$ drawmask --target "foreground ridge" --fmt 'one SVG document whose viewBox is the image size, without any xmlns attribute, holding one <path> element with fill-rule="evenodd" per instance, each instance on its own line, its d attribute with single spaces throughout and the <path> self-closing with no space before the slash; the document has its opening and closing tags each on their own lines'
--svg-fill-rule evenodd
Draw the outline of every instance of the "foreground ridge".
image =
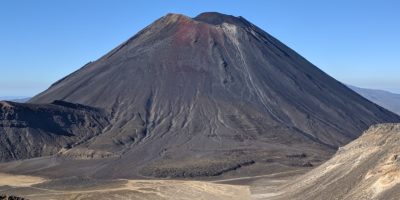
<svg viewBox="0 0 400 200">
<path fill-rule="evenodd" d="M 346 200 L 355 199 L 397 199 L 400 194 L 399 190 L 400 184 L 400 163 L 399 159 L 400 151 L 400 124 L 396 124 L 387 123 L 372 126 L 359 138 L 339 150 L 333 158 L 317 168 L 300 177 L 292 183 L 281 188 L 281 194 L 271 199 L 342 199 Z"/>
</svg>

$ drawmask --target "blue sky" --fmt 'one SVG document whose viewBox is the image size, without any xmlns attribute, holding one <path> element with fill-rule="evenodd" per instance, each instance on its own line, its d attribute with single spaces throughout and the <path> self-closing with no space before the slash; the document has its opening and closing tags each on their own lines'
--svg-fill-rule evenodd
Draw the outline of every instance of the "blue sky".
<svg viewBox="0 0 400 200">
<path fill-rule="evenodd" d="M 244 17 L 271 34 L 298 52 L 327 73 L 343 82 L 363 87 L 384 89 L 400 93 L 400 0 L 337 0 L 333 1 L 313 0 L 202 0 L 148 0 L 144 1 L 100 0 L 37 0 L 33 1 L 11 0 L 0 0 L 0 7 L 0 96 L 32 96 L 45 89 L 52 83 L 79 68 L 89 61 L 95 60 L 158 18 L 170 12 L 184 14 L 193 17 L 202 12 L 215 11 Z"/>
</svg>

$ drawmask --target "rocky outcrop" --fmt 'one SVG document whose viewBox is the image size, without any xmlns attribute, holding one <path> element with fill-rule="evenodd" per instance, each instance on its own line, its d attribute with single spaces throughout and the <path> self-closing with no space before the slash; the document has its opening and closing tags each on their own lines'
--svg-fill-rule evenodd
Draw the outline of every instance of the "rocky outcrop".
<svg viewBox="0 0 400 200">
<path fill-rule="evenodd" d="M 334 157 L 322 165 L 297 179 L 288 185 L 284 185 L 277 193 L 278 195 L 271 199 L 315 199 L 328 199 L 359 200 L 397 199 L 400 195 L 400 124 L 381 124 L 373 126 L 358 139 L 343 147 L 341 147 Z"/>
<path fill-rule="evenodd" d="M 0 194 L 0 200 L 29 200 L 25 198 L 24 198 L 11 195 Z"/>
</svg>

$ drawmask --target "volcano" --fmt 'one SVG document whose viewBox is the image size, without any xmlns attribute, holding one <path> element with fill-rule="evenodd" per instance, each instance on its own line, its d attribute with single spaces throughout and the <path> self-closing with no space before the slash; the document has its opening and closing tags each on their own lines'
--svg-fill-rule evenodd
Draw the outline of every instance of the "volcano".
<svg viewBox="0 0 400 200">
<path fill-rule="evenodd" d="M 41 106 L 57 101 L 96 108 L 107 114 L 107 125 L 101 124 L 102 130 L 74 143 L 69 140 L 68 146 L 57 147 L 60 151 L 52 158 L 44 158 L 31 161 L 48 175 L 57 176 L 66 163 L 78 162 L 80 166 L 91 166 L 89 170 L 64 170 L 62 174 L 75 175 L 84 172 L 89 175 L 105 177 L 134 177 L 138 176 L 167 177 L 193 177 L 264 171 L 294 167 L 309 167 L 324 161 L 341 146 L 356 138 L 372 124 L 400 121 L 400 117 L 365 99 L 322 71 L 279 41 L 244 18 L 210 12 L 192 18 L 178 14 L 169 14 L 159 19 L 96 61 L 88 63 L 80 69 L 53 84 L 50 88 L 29 100 L 28 105 Z M 13 171 L 23 171 L 28 165 L 11 165 L 2 169 Z M 48 159 L 53 159 L 50 167 Z"/>
</svg>

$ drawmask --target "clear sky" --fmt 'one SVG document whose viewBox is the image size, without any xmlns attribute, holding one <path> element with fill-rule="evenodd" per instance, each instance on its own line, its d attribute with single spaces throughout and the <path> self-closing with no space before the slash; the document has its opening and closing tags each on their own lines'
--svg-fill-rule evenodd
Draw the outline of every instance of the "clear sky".
<svg viewBox="0 0 400 200">
<path fill-rule="evenodd" d="M 0 0 L 0 96 L 32 96 L 45 89 L 52 83 L 79 68 L 89 61 L 95 60 L 158 18 L 170 12 L 183 14 L 193 17 L 202 12 L 209 11 L 216 11 L 237 16 L 242 16 L 271 34 L 298 52 L 327 73 L 343 82 L 363 87 L 384 89 L 400 93 L 400 1 L 396 0 L 260 0 L 150 0 L 143 1 L 103 0 L 37 0 L 33 1 L 13 0 Z"/>
</svg>

